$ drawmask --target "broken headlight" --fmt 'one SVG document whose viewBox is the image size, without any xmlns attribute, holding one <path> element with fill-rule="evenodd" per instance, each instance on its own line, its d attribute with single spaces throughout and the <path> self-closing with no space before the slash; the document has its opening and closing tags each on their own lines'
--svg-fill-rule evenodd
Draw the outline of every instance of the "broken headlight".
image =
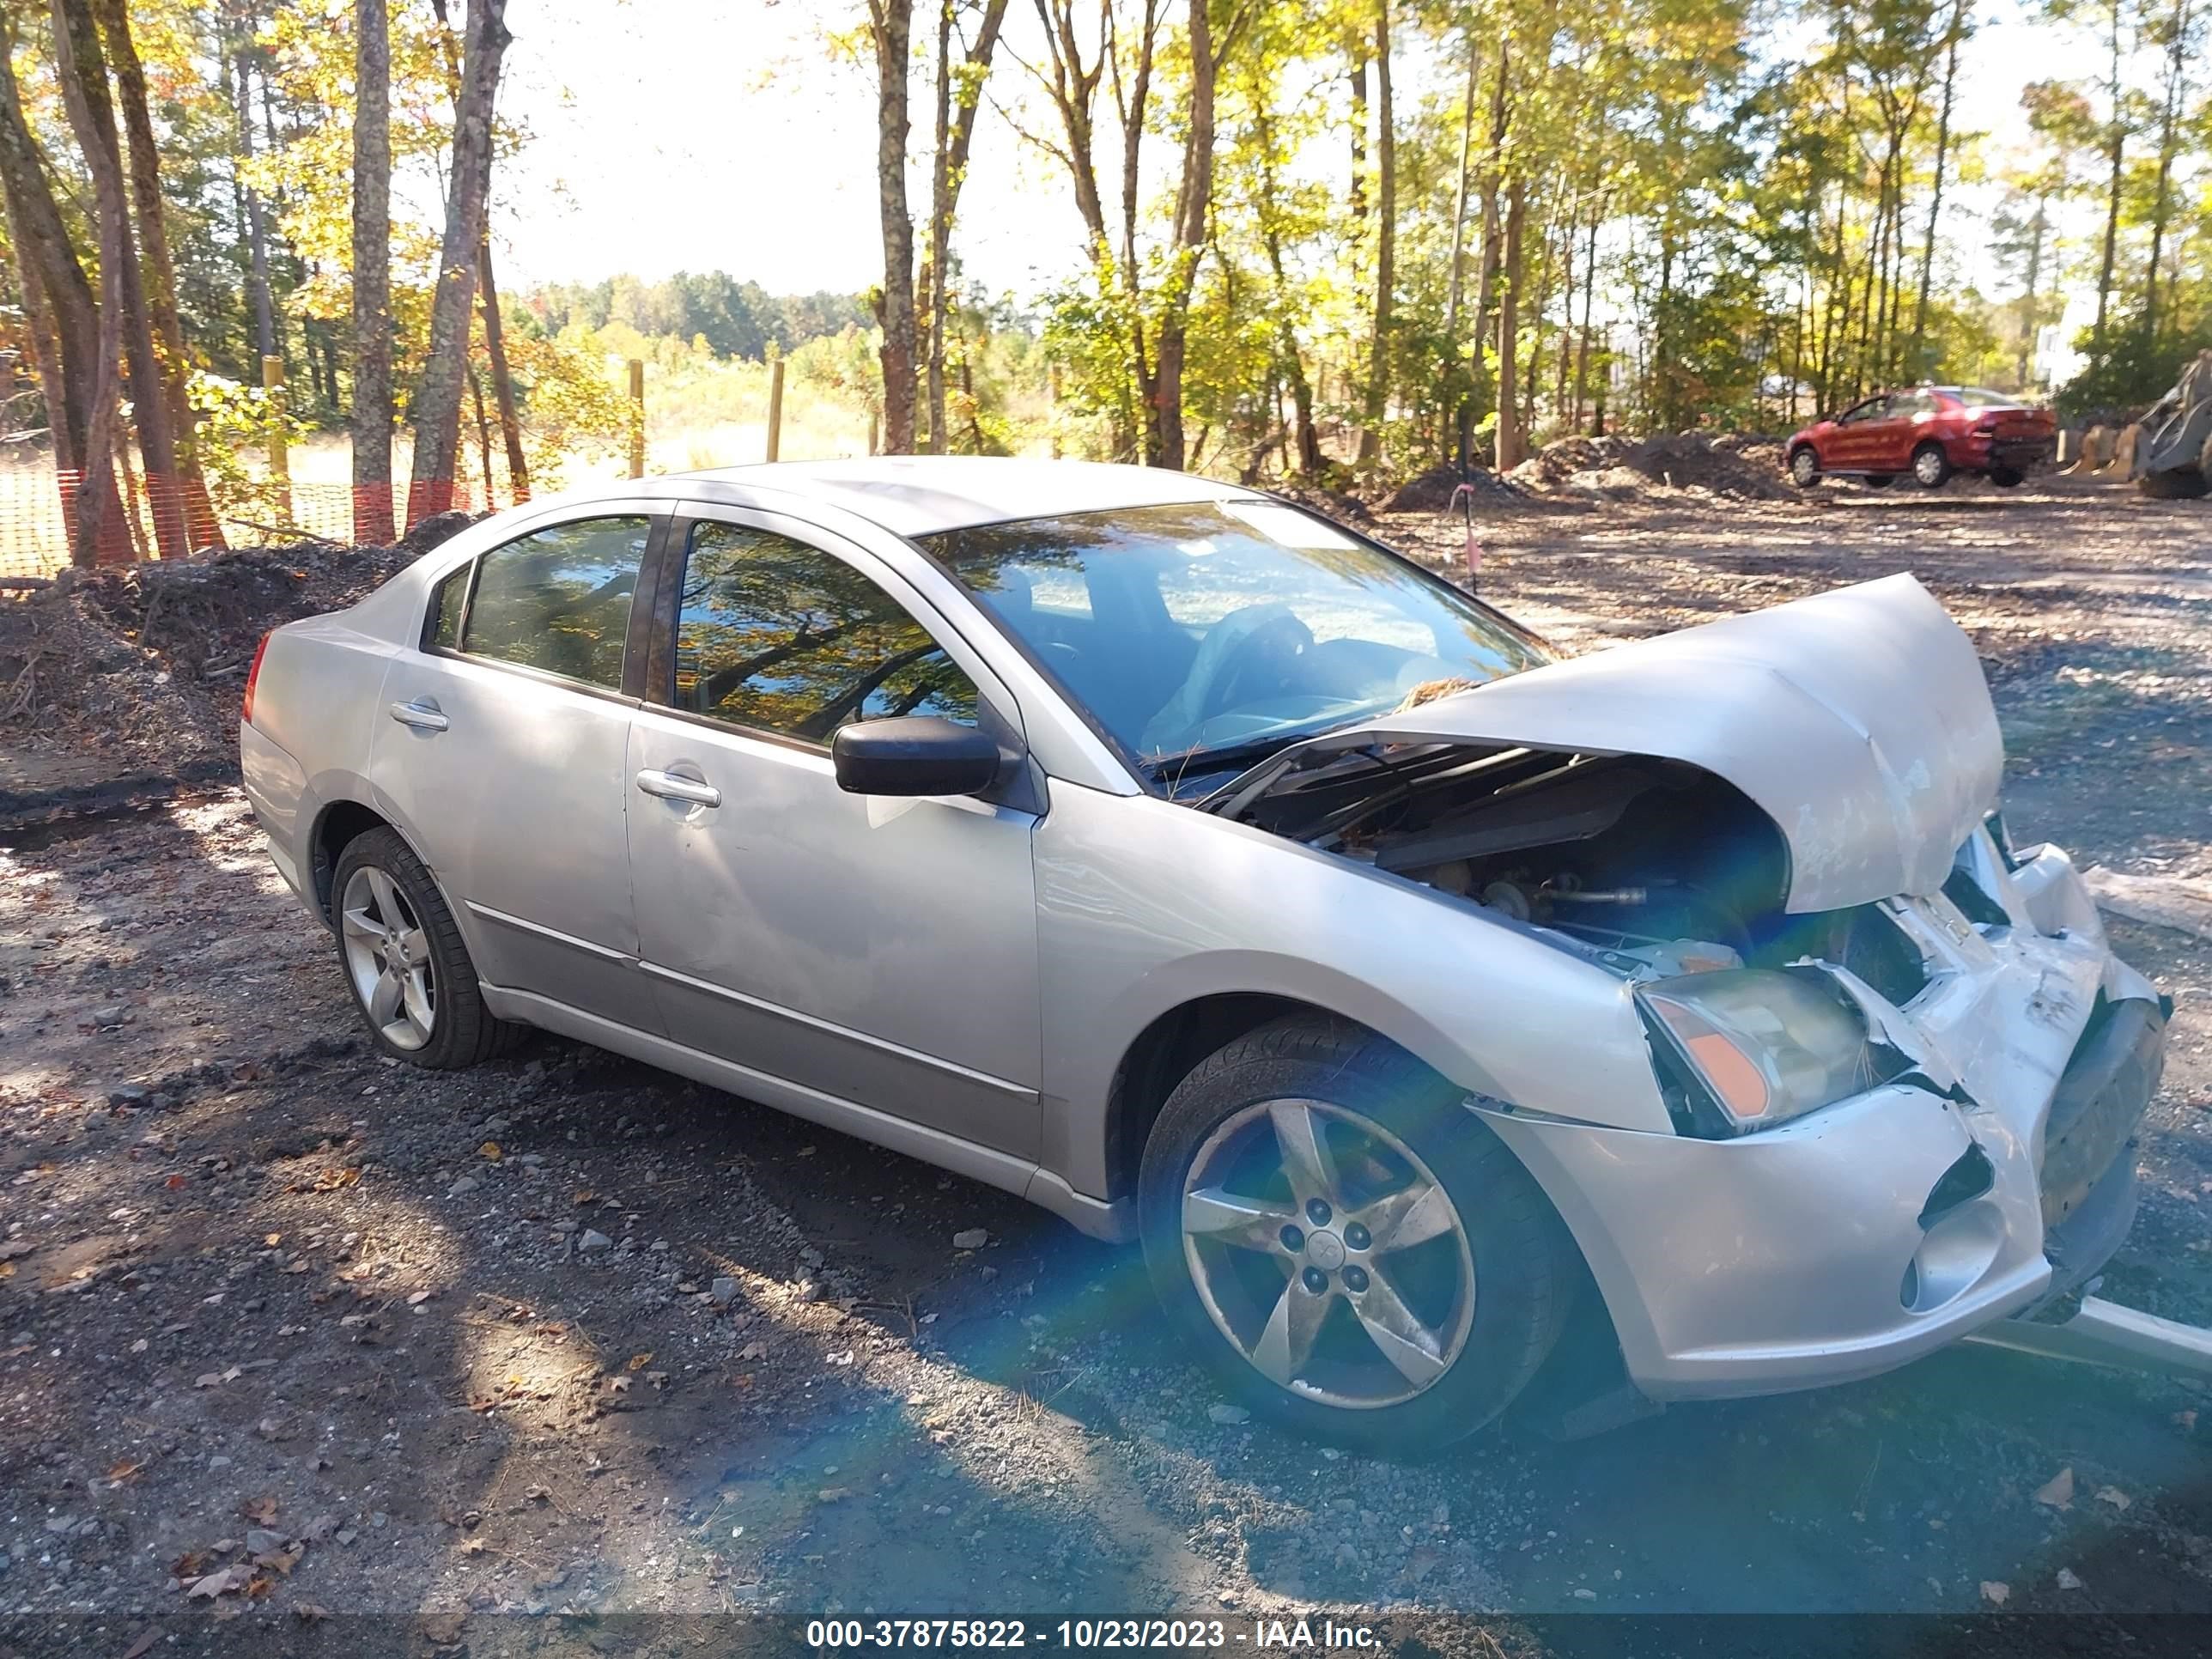
<svg viewBox="0 0 2212 1659">
<path fill-rule="evenodd" d="M 1811 973 L 1729 969 L 1660 981 L 1644 986 L 1638 994 L 1656 1036 L 1679 1061 L 1693 1085 L 1692 1120 L 1700 1133 L 1735 1136 L 1771 1126 L 1863 1091 L 1886 1079 L 1886 1051 L 1878 1054 L 1858 1007 Z"/>
</svg>

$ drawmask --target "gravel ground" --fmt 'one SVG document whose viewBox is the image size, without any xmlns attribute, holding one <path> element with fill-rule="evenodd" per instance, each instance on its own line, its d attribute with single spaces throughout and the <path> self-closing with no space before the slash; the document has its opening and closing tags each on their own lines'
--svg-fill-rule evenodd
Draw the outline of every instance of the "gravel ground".
<svg viewBox="0 0 2212 1659">
<path fill-rule="evenodd" d="M 1113 1611 L 1253 1618 L 1388 1607 L 1486 1613 L 1485 1652 L 1562 1650 L 1544 1613 L 2063 1609 L 2098 1616 L 2212 1607 L 2212 1428 L 2197 1388 L 1962 1348 L 1870 1382 L 1813 1395 L 1692 1407 L 1569 1445 L 1506 1426 L 1424 1462 L 1343 1456 L 1238 1420 L 1162 1328 L 1133 1256 L 1089 1242 L 1008 1196 L 617 1058 L 548 1039 L 471 1073 L 427 1076 L 379 1060 L 360 1040 L 326 941 L 281 888 L 239 796 L 207 789 L 120 815 L 70 817 L 0 835 L 0 1644 L 35 1651 L 61 1612 L 107 1652 L 256 1635 L 324 1652 L 362 1645 L 358 1614 L 412 1614 L 411 1650 L 620 1649 L 623 1613 Z M 1588 647 L 1902 568 L 1927 579 L 1978 642 L 2013 744 L 2007 809 L 2014 833 L 2136 874 L 2212 875 L 2212 507 L 2084 490 L 1908 495 L 1829 488 L 1805 505 L 1654 489 L 1629 502 L 1537 502 L 1479 514 L 1483 591 L 1570 647 Z M 2144 1209 L 2106 1293 L 2175 1316 L 2212 1322 L 2212 942 L 2119 921 L 2114 936 L 2179 1003 L 2166 1084 L 2143 1134 Z M 1457 565 L 1459 521 L 1395 514 L 1381 532 L 1412 552 Z"/>
</svg>

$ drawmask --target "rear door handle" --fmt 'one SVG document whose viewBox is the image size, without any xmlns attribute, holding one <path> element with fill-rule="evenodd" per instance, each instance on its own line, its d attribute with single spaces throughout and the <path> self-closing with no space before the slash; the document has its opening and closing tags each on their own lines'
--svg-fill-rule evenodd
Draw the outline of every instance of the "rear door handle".
<svg viewBox="0 0 2212 1659">
<path fill-rule="evenodd" d="M 447 731 L 450 724 L 448 718 L 432 702 L 418 700 L 406 702 L 394 702 L 388 708 L 389 717 L 400 723 L 417 730 L 434 732 Z"/>
<path fill-rule="evenodd" d="M 637 773 L 635 782 L 642 792 L 659 798 L 678 800 L 708 808 L 720 807 L 722 800 L 721 791 L 704 781 L 648 768 Z"/>
</svg>

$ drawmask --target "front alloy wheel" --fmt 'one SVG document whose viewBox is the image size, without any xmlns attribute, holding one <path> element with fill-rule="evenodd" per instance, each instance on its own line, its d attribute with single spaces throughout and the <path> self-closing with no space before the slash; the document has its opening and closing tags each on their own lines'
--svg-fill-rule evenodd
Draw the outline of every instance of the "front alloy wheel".
<svg viewBox="0 0 2212 1659">
<path fill-rule="evenodd" d="M 1790 456 L 1789 469 L 1792 482 L 1800 489 L 1809 489 L 1818 483 L 1821 471 L 1818 455 L 1809 444 L 1799 447 Z"/>
<path fill-rule="evenodd" d="M 1554 1345 L 1579 1276 L 1571 1239 L 1536 1183 L 1458 1088 L 1380 1036 L 1351 1023 L 1312 1014 L 1280 1018 L 1229 1043 L 1195 1067 L 1174 1090 L 1146 1139 L 1138 1190 L 1139 1226 L 1154 1289 L 1225 1389 L 1254 1410 L 1302 1432 L 1382 1453 L 1422 1454 L 1474 1432 L 1506 1407 Z"/>
<path fill-rule="evenodd" d="M 1443 1186 L 1417 1156 L 1375 1121 L 1322 1101 L 1295 1099 L 1257 1103 L 1228 1117 L 1200 1149 L 1185 1179 L 1182 1219 L 1186 1263 L 1200 1302 L 1219 1334 L 1273 1384 L 1328 1406 L 1357 1409 L 1398 1404 L 1430 1389 L 1461 1355 L 1471 1327 L 1475 1291 L 1473 1261 L 1461 1218 Z"/>
</svg>

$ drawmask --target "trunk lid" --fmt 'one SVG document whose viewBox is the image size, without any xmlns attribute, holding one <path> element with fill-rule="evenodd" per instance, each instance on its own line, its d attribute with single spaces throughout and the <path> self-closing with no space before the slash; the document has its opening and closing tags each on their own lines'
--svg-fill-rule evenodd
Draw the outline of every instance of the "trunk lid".
<svg viewBox="0 0 2212 1659">
<path fill-rule="evenodd" d="M 1913 576 L 1900 574 L 1559 662 L 1294 744 L 1218 792 L 1206 806 L 1239 814 L 1287 774 L 1317 756 L 1382 744 L 1475 744 L 1589 755 L 1633 755 L 1683 761 L 1732 783 L 1775 822 L 1791 858 L 1786 908 L 1793 912 L 1824 911 L 1942 890 L 1958 848 L 1996 803 L 2003 753 L 1996 714 L 1972 642 Z"/>
</svg>

